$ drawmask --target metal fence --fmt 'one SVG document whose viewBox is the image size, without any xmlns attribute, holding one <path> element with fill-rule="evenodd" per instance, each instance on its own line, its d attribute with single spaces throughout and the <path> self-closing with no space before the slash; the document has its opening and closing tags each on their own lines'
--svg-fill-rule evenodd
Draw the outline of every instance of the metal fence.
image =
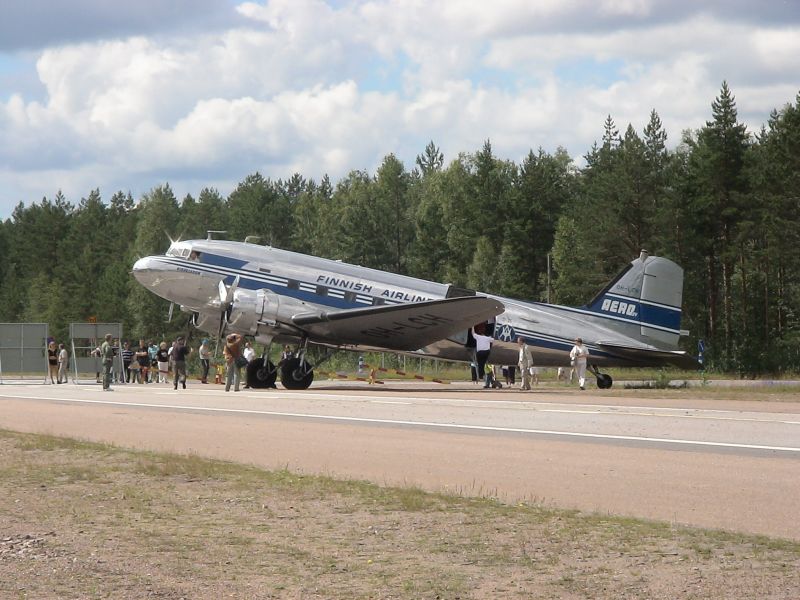
<svg viewBox="0 0 800 600">
<path fill-rule="evenodd" d="M 71 323 L 70 328 L 71 349 L 70 368 L 74 383 L 99 383 L 102 370 L 98 349 L 103 342 L 106 334 L 112 334 L 114 349 L 113 372 L 118 382 L 124 382 L 123 368 L 121 358 L 121 351 L 122 327 L 121 323 Z"/>
<path fill-rule="evenodd" d="M 0 323 L 0 383 L 44 383 L 48 381 L 48 358 L 47 353 L 48 331 L 48 323 Z"/>
</svg>

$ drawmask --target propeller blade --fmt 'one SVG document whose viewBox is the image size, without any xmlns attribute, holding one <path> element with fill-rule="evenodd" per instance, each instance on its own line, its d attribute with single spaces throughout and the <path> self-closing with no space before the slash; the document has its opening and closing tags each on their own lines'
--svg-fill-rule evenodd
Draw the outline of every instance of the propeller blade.
<svg viewBox="0 0 800 600">
<path fill-rule="evenodd" d="M 174 302 L 171 302 L 169 308 L 168 315 L 166 321 L 167 322 L 171 322 L 173 316 L 174 306 Z"/>
<path fill-rule="evenodd" d="M 220 280 L 218 284 L 218 291 L 220 303 L 223 313 L 226 307 L 227 291 L 227 286 L 225 285 L 223 280 Z"/>
<path fill-rule="evenodd" d="M 237 275 L 230 287 L 226 286 L 222 279 L 218 284 L 218 291 L 221 305 L 223 312 L 230 306 L 233 301 L 235 292 L 238 287 L 240 280 L 240 276 Z"/>
<path fill-rule="evenodd" d="M 226 324 L 226 318 L 234 300 L 235 291 L 238 287 L 241 277 L 237 275 L 230 287 L 226 286 L 222 279 L 218 284 L 218 290 L 220 302 L 220 320 L 217 337 L 217 341 L 214 354 L 216 358 L 220 340 L 222 339 Z"/>
<path fill-rule="evenodd" d="M 217 335 L 217 340 L 219 341 L 222 337 L 224 332 L 225 324 L 225 313 L 223 312 L 220 318 L 220 322 Z"/>
<path fill-rule="evenodd" d="M 227 306 L 231 305 L 233 301 L 235 292 L 238 287 L 240 280 L 240 276 L 237 275 L 234 280 L 233 284 L 231 286 L 227 291 L 226 302 Z"/>
</svg>

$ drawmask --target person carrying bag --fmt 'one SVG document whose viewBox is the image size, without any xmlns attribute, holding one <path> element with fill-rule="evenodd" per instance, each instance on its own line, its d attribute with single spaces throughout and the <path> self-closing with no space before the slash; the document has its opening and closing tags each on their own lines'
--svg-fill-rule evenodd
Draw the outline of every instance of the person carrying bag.
<svg viewBox="0 0 800 600">
<path fill-rule="evenodd" d="M 240 371 L 241 367 L 247 364 L 247 360 L 243 357 L 242 351 L 243 339 L 241 335 L 234 333 L 227 336 L 223 352 L 227 368 L 226 375 L 226 384 L 225 391 L 229 392 L 232 383 L 234 386 L 234 391 L 238 392 L 240 388 Z M 244 365 L 240 364 L 244 360 Z"/>
</svg>

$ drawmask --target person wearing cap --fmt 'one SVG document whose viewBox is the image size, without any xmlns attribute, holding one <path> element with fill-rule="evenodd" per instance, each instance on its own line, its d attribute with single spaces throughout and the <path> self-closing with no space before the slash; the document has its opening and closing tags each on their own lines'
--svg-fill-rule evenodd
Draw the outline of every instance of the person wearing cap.
<svg viewBox="0 0 800 600">
<path fill-rule="evenodd" d="M 198 350 L 200 360 L 202 369 L 201 380 L 201 384 L 208 384 L 207 380 L 210 364 L 211 354 L 208 339 L 204 338 L 201 343 L 201 345 Z"/>
<path fill-rule="evenodd" d="M 242 345 L 243 339 L 240 334 L 232 333 L 227 336 L 223 352 L 227 367 L 226 376 L 226 383 L 225 392 L 230 391 L 231 384 L 233 383 L 235 392 L 238 392 L 240 387 L 240 367 L 239 360 L 243 359 L 242 352 Z"/>
</svg>

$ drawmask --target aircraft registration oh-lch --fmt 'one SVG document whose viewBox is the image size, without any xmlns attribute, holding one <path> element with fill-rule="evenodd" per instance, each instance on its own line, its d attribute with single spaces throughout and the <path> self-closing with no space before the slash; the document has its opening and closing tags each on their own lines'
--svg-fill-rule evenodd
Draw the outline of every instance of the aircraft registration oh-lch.
<svg viewBox="0 0 800 600">
<path fill-rule="evenodd" d="M 581 337 L 590 351 L 590 368 L 602 389 L 612 386 L 611 377 L 599 371 L 600 366 L 666 366 L 697 367 L 695 359 L 679 350 L 683 270 L 669 259 L 642 254 L 632 262 L 586 306 L 570 307 L 512 299 L 251 243 L 212 239 L 173 242 L 165 255 L 141 258 L 132 268 L 135 278 L 152 292 L 181 306 L 196 327 L 219 336 L 229 331 L 251 336 L 268 347 L 274 342 L 298 345 L 296 356 L 277 367 L 265 355 L 248 366 L 249 383 L 255 387 L 273 386 L 279 374 L 286 389 L 305 389 L 313 382 L 313 366 L 305 355 L 309 345 L 353 351 L 388 351 L 466 362 L 474 360 L 473 327 L 482 325 L 494 339 L 488 362 L 493 364 L 516 365 L 518 357 L 517 337 L 532 345 L 537 366 L 566 366 L 576 337 Z"/>
</svg>

